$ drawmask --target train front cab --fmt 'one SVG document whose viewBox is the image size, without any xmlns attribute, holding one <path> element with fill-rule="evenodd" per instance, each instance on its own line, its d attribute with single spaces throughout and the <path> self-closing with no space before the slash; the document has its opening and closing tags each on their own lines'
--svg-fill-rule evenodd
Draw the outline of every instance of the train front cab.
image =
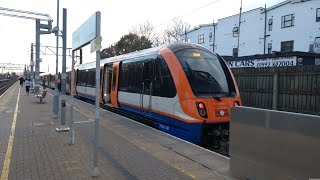
<svg viewBox="0 0 320 180">
<path fill-rule="evenodd" d="M 112 106 L 118 108 L 142 115 L 150 117 L 155 120 L 155 124 L 160 130 L 196 144 L 201 144 L 206 143 L 220 149 L 223 143 L 227 143 L 224 138 L 228 135 L 230 115 L 230 108 L 236 103 L 241 104 L 240 96 L 231 72 L 222 58 L 199 46 L 187 46 L 188 51 L 182 52 L 186 47 L 177 46 L 175 47 L 164 48 L 149 57 L 144 56 L 115 63 L 104 67 L 105 71 L 104 78 L 105 76 L 103 91 L 104 95 L 104 101 L 108 101 L 108 91 L 111 87 L 110 94 L 110 99 Z M 202 68 L 213 67 L 217 69 L 204 70 L 198 69 L 198 64 Z M 217 86 L 222 86 L 219 93 L 210 90 L 215 90 Z M 215 61 L 215 64 L 211 64 L 206 60 Z M 214 55 L 215 59 L 205 57 Z M 216 74 L 210 74 L 211 70 Z M 178 55 L 180 51 L 183 55 Z M 111 77 L 111 82 L 107 80 Z M 186 57 L 186 60 L 180 57 Z"/>
<path fill-rule="evenodd" d="M 218 149 L 224 153 L 228 152 L 229 129 L 230 113 L 230 108 L 235 105 L 240 105 L 241 103 L 239 92 L 233 76 L 230 70 L 222 58 L 202 48 L 196 47 L 190 47 L 186 49 L 179 49 L 179 47 L 174 47 L 171 49 L 162 49 L 160 53 L 165 59 L 172 73 L 179 98 L 179 103 L 176 103 L 174 109 L 174 118 L 178 119 L 175 124 L 182 129 L 186 129 L 185 133 L 190 133 L 196 144 L 200 144 L 212 149 Z"/>
</svg>

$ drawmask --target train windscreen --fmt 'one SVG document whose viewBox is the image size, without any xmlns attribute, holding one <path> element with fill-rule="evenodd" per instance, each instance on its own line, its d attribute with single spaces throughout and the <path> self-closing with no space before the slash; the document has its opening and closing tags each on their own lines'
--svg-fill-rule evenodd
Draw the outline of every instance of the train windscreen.
<svg viewBox="0 0 320 180">
<path fill-rule="evenodd" d="M 200 97 L 218 97 L 229 96 L 230 94 L 228 79 L 225 74 L 230 72 L 223 70 L 226 68 L 223 68 L 224 62 L 212 53 L 199 49 L 184 49 L 179 51 L 175 52 L 175 54 L 183 68 L 184 71 L 188 79 L 190 85 L 195 96 Z"/>
</svg>

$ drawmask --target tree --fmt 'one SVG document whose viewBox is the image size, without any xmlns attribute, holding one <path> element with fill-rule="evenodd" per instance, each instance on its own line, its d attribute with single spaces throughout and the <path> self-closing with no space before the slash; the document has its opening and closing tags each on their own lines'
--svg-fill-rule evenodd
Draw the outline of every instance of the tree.
<svg viewBox="0 0 320 180">
<path fill-rule="evenodd" d="M 144 36 L 140 36 L 136 34 L 132 33 L 129 33 L 129 34 L 122 36 L 120 40 L 116 43 L 106 48 L 101 51 L 101 58 L 107 58 L 112 57 L 118 55 L 124 54 L 141 50 L 146 49 L 151 47 L 152 43 L 149 39 Z"/>
<path fill-rule="evenodd" d="M 175 42 L 180 40 L 180 35 L 184 32 L 189 30 L 190 28 L 190 24 L 186 23 L 188 22 L 183 22 L 182 19 L 178 18 L 174 18 L 172 24 L 165 29 L 163 33 L 163 41 L 166 43 L 170 43 Z"/>
<path fill-rule="evenodd" d="M 101 53 L 101 59 L 112 57 L 116 55 L 115 44 L 114 45 L 110 45 L 109 47 L 102 50 Z"/>
<path fill-rule="evenodd" d="M 141 50 L 146 49 L 151 47 L 152 43 L 147 37 L 143 36 L 140 37 L 139 35 L 131 33 L 128 34 L 123 36 L 116 44 L 116 52 L 119 52 L 119 54 L 124 54 L 132 52 Z"/>
</svg>

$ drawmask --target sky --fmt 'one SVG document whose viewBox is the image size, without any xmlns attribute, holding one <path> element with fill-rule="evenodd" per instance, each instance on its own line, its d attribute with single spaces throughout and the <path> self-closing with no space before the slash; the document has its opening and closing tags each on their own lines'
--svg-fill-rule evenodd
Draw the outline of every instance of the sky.
<svg viewBox="0 0 320 180">
<path fill-rule="evenodd" d="M 149 21 L 159 32 L 171 24 L 173 18 L 179 17 L 185 22 L 189 23 L 192 28 L 202 24 L 212 23 L 213 21 L 217 22 L 221 18 L 239 13 L 241 0 L 163 0 L 159 1 L 143 0 L 59 0 L 59 23 L 60 31 L 62 28 L 62 8 L 67 8 L 67 48 L 72 47 L 72 33 L 93 14 L 97 11 L 101 11 L 101 25 L 102 49 L 117 42 L 121 37 L 129 32 L 135 26 Z M 35 43 L 35 20 L 23 19 L 4 16 L 0 16 L 0 63 L 30 64 L 31 43 Z M 0 0 L 0 7 L 49 14 L 53 20 L 53 26 L 57 26 L 57 4 L 58 0 Z M 285 0 L 242 0 L 243 11 L 245 11 L 260 7 L 264 7 L 265 3 L 269 7 Z M 42 60 L 40 64 L 40 71 L 55 73 L 56 65 L 56 57 L 52 55 L 39 55 Z M 54 34 L 41 35 L 40 40 L 41 46 L 56 46 L 56 38 Z M 83 58 L 84 63 L 96 60 L 94 54 L 90 54 L 90 45 L 84 47 Z M 67 67 L 71 67 L 71 58 L 67 57 Z M 59 72 L 61 72 L 62 57 L 59 57 Z M 59 38 L 59 46 L 62 47 L 62 38 Z"/>
</svg>

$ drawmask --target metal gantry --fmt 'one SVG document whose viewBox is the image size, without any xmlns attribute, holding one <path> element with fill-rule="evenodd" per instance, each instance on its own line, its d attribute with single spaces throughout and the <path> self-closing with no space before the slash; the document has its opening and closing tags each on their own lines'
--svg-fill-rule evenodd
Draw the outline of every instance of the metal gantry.
<svg viewBox="0 0 320 180">
<path fill-rule="evenodd" d="M 39 85 L 40 79 L 39 75 L 40 69 L 40 35 L 47 34 L 51 34 L 52 26 L 52 21 L 53 21 L 50 15 L 48 14 L 41 13 L 22 10 L 11 9 L 9 8 L 0 7 L 0 15 L 12 17 L 19 18 L 27 19 L 36 21 L 36 30 L 35 55 L 35 61 L 36 59 L 35 66 L 35 71 L 34 78 L 35 82 L 32 83 L 31 89 L 33 89 L 33 84 L 35 83 L 35 87 L 34 89 L 36 94 L 40 93 L 39 92 Z M 31 72 L 33 72 L 33 59 L 31 59 Z M 44 24 L 41 22 L 45 21 L 46 23 Z"/>
<path fill-rule="evenodd" d="M 4 63 L 0 63 L 0 69 L 2 69 L 1 73 L 3 74 L 5 70 L 6 71 L 17 71 L 17 70 L 21 71 L 21 70 L 23 71 L 25 67 L 25 64 L 20 64 Z"/>
<path fill-rule="evenodd" d="M 47 21 L 47 22 L 51 21 L 51 22 L 53 21 L 49 14 L 40 13 L 28 11 L 21 10 L 17 10 L 8 8 L 0 7 L 0 15 L 12 17 L 28 19 L 33 20 L 39 19 L 41 21 Z"/>
</svg>

